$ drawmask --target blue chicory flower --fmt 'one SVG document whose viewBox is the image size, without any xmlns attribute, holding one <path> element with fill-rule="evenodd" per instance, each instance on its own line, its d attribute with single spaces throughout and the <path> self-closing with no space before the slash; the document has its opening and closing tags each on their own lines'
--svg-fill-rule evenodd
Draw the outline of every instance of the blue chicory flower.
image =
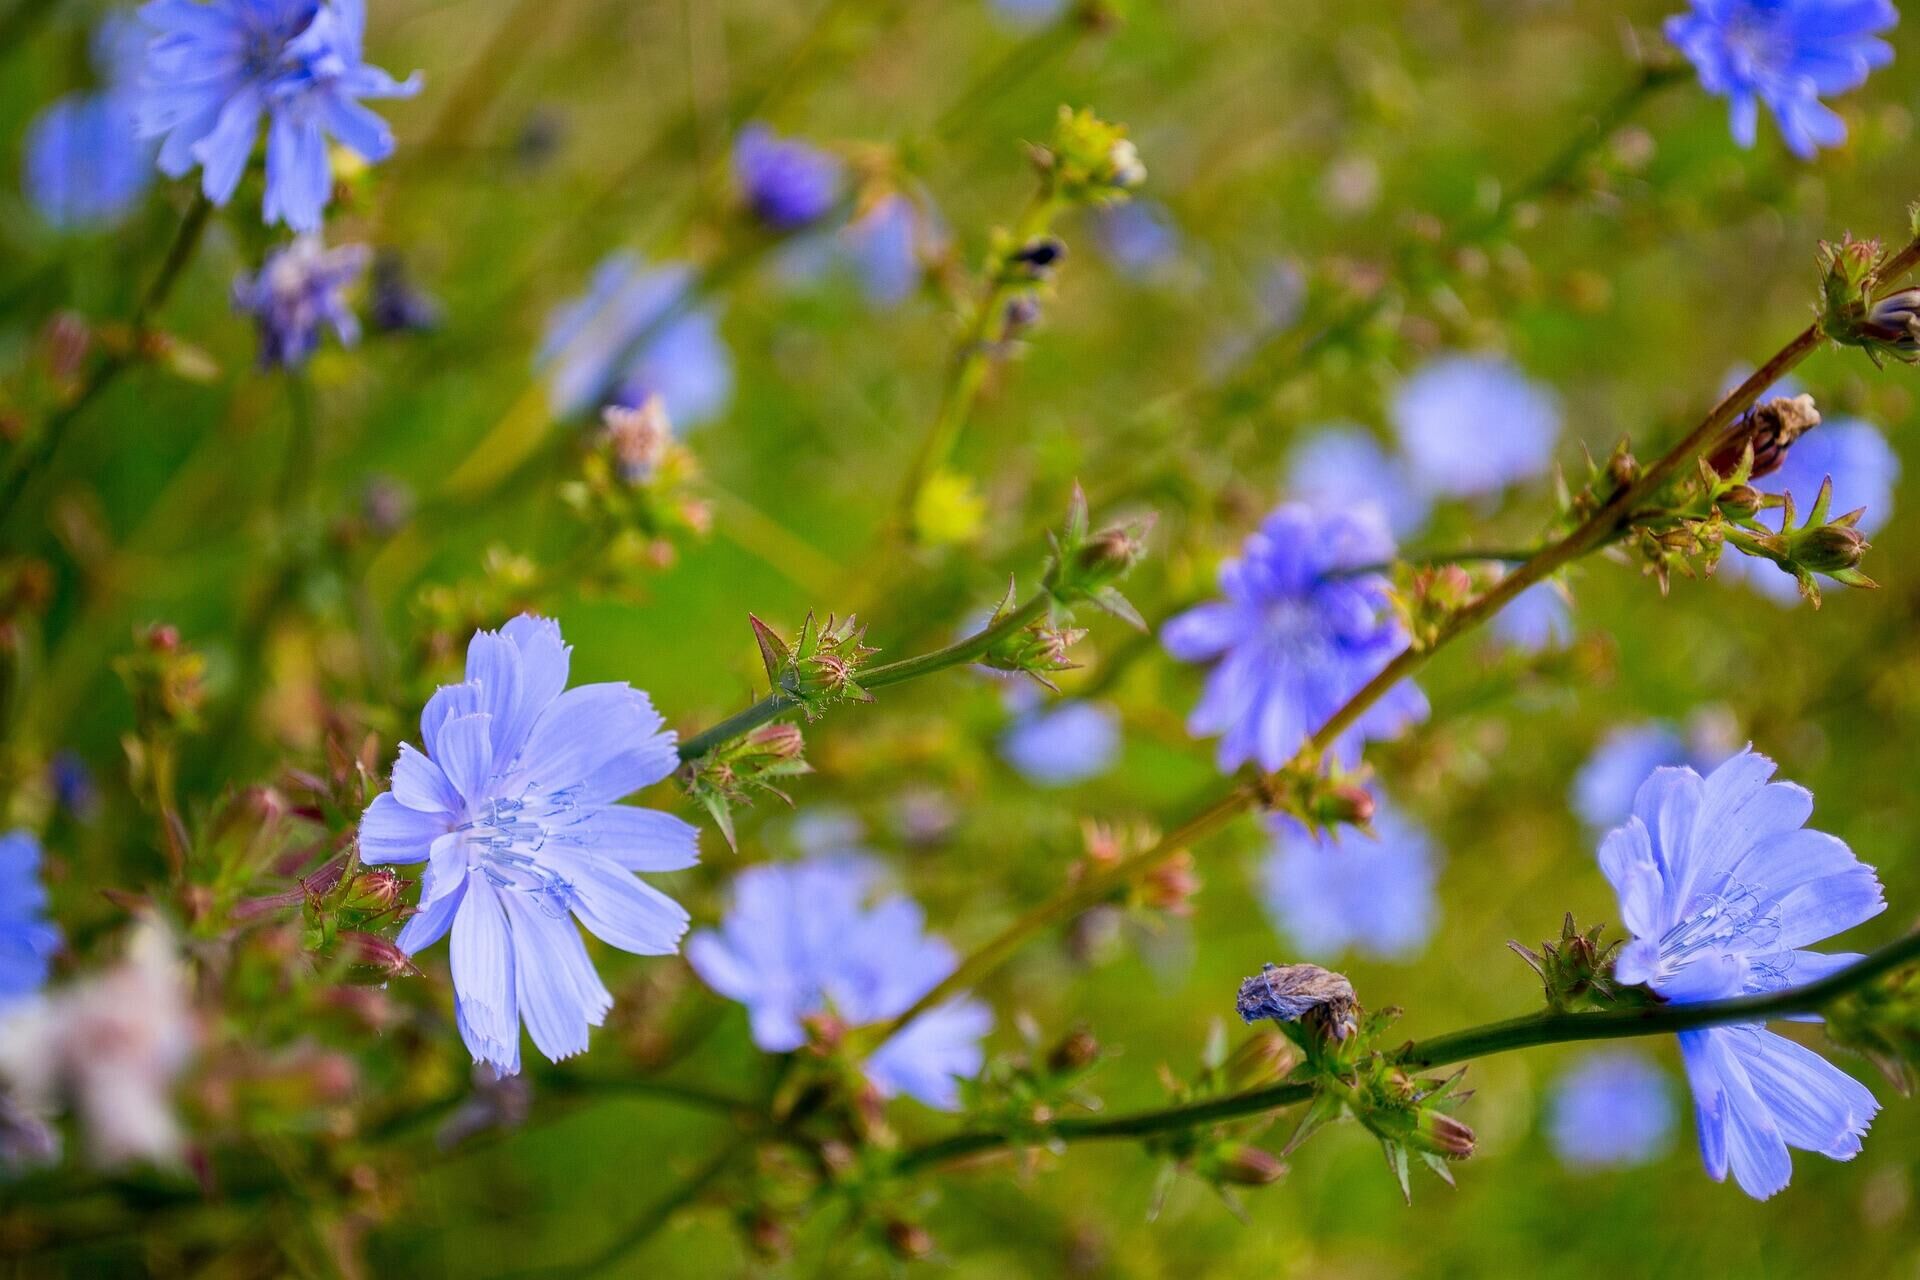
<svg viewBox="0 0 1920 1280">
<path fill-rule="evenodd" d="M 370 804 L 358 828 L 363 863 L 424 864 L 418 908 L 396 941 L 411 956 L 450 934 L 458 1027 L 473 1057 L 506 1074 L 519 1071 L 522 1022 L 542 1053 L 554 1061 L 582 1052 L 612 1004 L 571 916 L 607 945 L 642 956 L 674 953 L 688 925 L 686 911 L 632 874 L 681 870 L 697 862 L 697 831 L 675 816 L 615 802 L 668 776 L 677 765 L 675 741 L 645 694 L 621 682 L 567 687 L 570 653 L 556 622 L 523 614 L 497 632 L 478 631 L 469 645 L 465 682 L 441 687 L 428 702 L 420 720 L 426 754 L 401 744 L 390 789 Z"/>
<path fill-rule="evenodd" d="M 1002 758 L 1028 781 L 1042 787 L 1066 787 L 1100 775 L 1113 767 L 1122 745 L 1118 713 L 1109 704 L 1069 699 L 1052 705 L 1038 705 L 1024 709 L 1000 738 L 999 749 Z"/>
<path fill-rule="evenodd" d="M 896 193 L 881 199 L 838 233 L 841 250 L 854 269 L 869 301 L 878 306 L 894 306 L 906 300 L 918 286 L 922 276 L 919 243 L 922 216 L 912 200 Z"/>
<path fill-rule="evenodd" d="M 1662 766 L 1692 765 L 1706 770 L 1725 758 L 1692 747 L 1671 723 L 1656 720 L 1615 727 L 1607 732 L 1577 773 L 1572 786 L 1571 805 L 1592 831 L 1603 832 L 1624 821 L 1631 813 L 1638 788 L 1651 771 Z"/>
<path fill-rule="evenodd" d="M 629 252 L 615 252 L 604 259 L 595 270 L 585 295 L 551 313 L 535 367 L 548 370 L 550 406 L 557 416 L 570 417 L 616 404 L 635 409 L 657 393 L 677 429 L 691 428 L 719 416 L 732 396 L 733 376 L 731 357 L 712 310 L 697 304 L 694 270 L 683 264 L 651 266 Z"/>
<path fill-rule="evenodd" d="M 1578 1169 L 1624 1168 L 1648 1163 L 1666 1151 L 1676 1114 L 1666 1077 L 1647 1056 L 1633 1051 L 1603 1051 L 1589 1055 L 1554 1082 L 1549 1096 L 1546 1129 L 1551 1146 L 1563 1164 Z"/>
<path fill-rule="evenodd" d="M 1202 700 L 1189 718 L 1188 729 L 1197 736 L 1221 735 L 1218 766 L 1230 771 L 1251 760 L 1270 772 L 1283 766 L 1332 713 L 1407 644 L 1406 632 L 1389 604 L 1389 582 L 1379 573 L 1349 571 L 1391 559 L 1395 545 L 1383 525 L 1371 512 L 1323 512 L 1292 502 L 1278 507 L 1244 543 L 1241 556 L 1220 566 L 1219 581 L 1225 599 L 1203 604 L 1168 621 L 1161 643 L 1177 660 L 1213 663 Z M 1409 680 L 1396 685 L 1331 745 L 1334 755 L 1346 765 L 1356 764 L 1365 741 L 1389 737 L 1427 716 L 1427 700 Z"/>
<path fill-rule="evenodd" d="M 1430 939 L 1437 919 L 1437 858 L 1428 834 L 1387 802 L 1377 799 L 1371 834 L 1348 830 L 1315 835 L 1290 818 L 1275 816 L 1270 822 L 1272 841 L 1260 875 L 1263 900 L 1277 930 L 1306 955 L 1325 960 L 1349 953 L 1384 959 L 1408 959 L 1418 954 Z"/>
<path fill-rule="evenodd" d="M 1492 633 L 1497 640 L 1513 649 L 1528 653 L 1535 653 L 1564 646 L 1572 639 L 1575 633 L 1570 602 L 1564 588 L 1555 582 L 1539 582 L 1524 590 L 1495 615 L 1490 625 Z"/>
<path fill-rule="evenodd" d="M 1646 986 L 1669 1003 L 1686 1004 L 1785 989 L 1819 979 L 1860 958 L 1803 949 L 1879 914 L 1887 906 L 1875 873 L 1833 835 L 1804 828 L 1814 801 L 1804 788 L 1772 779 L 1774 762 L 1748 748 L 1703 777 L 1690 768 L 1657 768 L 1640 787 L 1631 817 L 1600 843 L 1599 865 L 1619 896 L 1623 924 L 1633 938 L 1617 955 L 1617 980 Z M 1791 1146 L 1843 1160 L 1854 1157 L 1879 1105 L 1865 1088 L 1816 1053 L 1755 1023 L 1682 1031 L 1678 1037 L 1695 1102 L 1701 1152 L 1709 1175 L 1723 1181 L 1730 1170 L 1748 1195 L 1765 1200 L 1789 1184 Z"/>
<path fill-rule="evenodd" d="M 128 17 L 110 16 L 95 30 L 91 55 L 102 87 L 68 94 L 48 106 L 29 125 L 24 144 L 24 191 L 38 214 L 51 225 L 64 231 L 114 226 L 132 210 L 153 182 L 156 145 L 140 136 L 137 126 L 139 64 L 144 55 L 145 31 Z"/>
<path fill-rule="evenodd" d="M 259 338 L 259 362 L 262 367 L 294 368 L 304 363 L 318 347 L 322 325 L 332 328 L 344 347 L 357 343 L 360 326 L 345 298 L 345 290 L 362 276 L 372 256 L 364 245 L 344 245 L 329 249 L 315 236 L 302 236 L 270 254 L 255 276 L 239 275 L 231 288 L 233 309 L 254 319 Z"/>
<path fill-rule="evenodd" d="M 1178 258 L 1181 245 L 1179 229 L 1171 213 L 1164 205 L 1152 200 L 1136 199 L 1100 207 L 1094 212 L 1094 230 L 1099 247 L 1121 273 L 1133 279 L 1150 279 Z"/>
<path fill-rule="evenodd" d="M 0 836 L 0 1003 L 36 993 L 45 983 L 54 953 L 60 948 L 60 931 L 47 919 L 48 894 L 40 878 L 41 849 L 38 840 L 28 831 L 16 830 Z"/>
<path fill-rule="evenodd" d="M 264 217 L 268 224 L 283 222 L 299 232 L 317 232 L 333 190 L 329 140 L 337 141 L 372 163 L 387 158 L 395 144 L 386 123 L 359 100 L 410 96 L 420 89 L 417 75 L 402 83 L 363 61 L 364 0 L 149 0 L 139 15 L 154 31 L 140 85 L 138 112 L 142 135 L 162 138 L 159 168 L 177 178 L 200 166 L 203 193 L 218 206 L 226 204 L 240 184 L 265 118 L 267 142 Z"/>
<path fill-rule="evenodd" d="M 1534 479 L 1548 472 L 1561 424 L 1561 409 L 1554 394 L 1503 357 L 1450 355 L 1433 359 L 1406 379 L 1392 400 L 1391 417 L 1415 483 L 1444 498 L 1476 498 L 1494 495 L 1513 484 Z"/>
<path fill-rule="evenodd" d="M 904 1012 L 955 970 L 956 955 L 945 942 L 926 933 L 920 907 L 902 896 L 883 897 L 868 904 L 875 880 L 870 862 L 850 857 L 814 857 L 797 863 L 753 866 L 734 879 L 734 901 L 720 929 L 698 931 L 687 943 L 687 957 L 698 975 L 717 992 L 747 1006 L 754 1042 L 767 1052 L 790 1052 L 808 1042 L 807 1018 L 830 1013 L 852 1029 L 884 1022 Z M 932 1107 L 949 1110 L 959 1107 L 958 1079 L 976 1076 L 985 1060 L 980 1042 L 992 1028 L 991 1010 L 977 1000 L 955 999 L 927 1011 L 875 1050 L 862 1065 L 866 1077 L 883 1096 L 905 1093 Z"/>
<path fill-rule="evenodd" d="M 1396 539 L 1405 539 L 1423 528 L 1432 510 L 1432 496 L 1413 483 L 1404 462 L 1386 451 L 1371 432 L 1356 424 L 1338 422 L 1314 429 L 1289 454 L 1286 488 L 1290 498 L 1322 510 L 1335 510 L 1369 505 L 1379 511 Z"/>
<path fill-rule="evenodd" d="M 1891 0 L 1691 0 L 1689 12 L 1667 19 L 1665 35 L 1692 62 L 1706 91 L 1730 101 L 1732 134 L 1741 147 L 1751 147 L 1756 139 L 1759 106 L 1766 105 L 1790 150 L 1803 159 L 1812 159 L 1820 146 L 1837 146 L 1846 139 L 1845 122 L 1819 99 L 1860 87 L 1872 70 L 1891 61 L 1894 49 L 1876 36 L 1898 24 L 1898 12 Z"/>
<path fill-rule="evenodd" d="M 780 136 L 764 125 L 755 123 L 745 126 L 736 137 L 733 153 L 734 174 L 747 205 L 764 224 L 775 231 L 790 232 L 809 226 L 827 215 L 838 201 L 844 180 L 843 166 L 835 156 L 809 144 Z"/>
<path fill-rule="evenodd" d="M 1831 513 L 1836 516 L 1864 507 L 1860 530 L 1871 537 L 1891 515 L 1901 468 L 1899 458 L 1878 427 L 1860 419 L 1833 418 L 1805 433 L 1792 446 L 1778 470 L 1753 482 L 1755 488 L 1766 494 L 1792 494 L 1799 519 L 1811 508 L 1825 479 L 1833 481 Z M 1715 576 L 1743 582 L 1781 605 L 1794 605 L 1801 599 L 1796 579 L 1773 564 L 1729 549 L 1721 557 Z M 1776 530 L 1780 527 L 1783 510 L 1762 511 L 1757 519 Z"/>
</svg>

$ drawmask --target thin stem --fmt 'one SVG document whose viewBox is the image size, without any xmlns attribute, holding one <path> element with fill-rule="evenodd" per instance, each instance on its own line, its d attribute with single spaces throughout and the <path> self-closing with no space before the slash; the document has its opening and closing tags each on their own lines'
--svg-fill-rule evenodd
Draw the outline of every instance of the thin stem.
<svg viewBox="0 0 1920 1280">
<path fill-rule="evenodd" d="M 1694 1004 L 1669 1004 L 1586 1013 L 1535 1014 L 1470 1028 L 1407 1046 L 1394 1057 L 1399 1065 L 1418 1070 L 1498 1053 L 1547 1044 L 1668 1034 L 1728 1023 L 1756 1023 L 1785 1016 L 1815 1012 L 1893 970 L 1920 961 L 1920 932 L 1913 933 L 1814 983 L 1767 994 Z M 904 1152 L 894 1171 L 904 1175 L 988 1151 L 1036 1142 L 1142 1138 L 1255 1116 L 1308 1100 L 1315 1092 L 1310 1082 L 1287 1081 L 1210 1100 L 1109 1117 L 1057 1121 L 1041 1130 L 988 1130 L 956 1134 Z"/>
<path fill-rule="evenodd" d="M 1330 576 L 1348 577 L 1391 572 L 1399 565 L 1422 567 L 1457 564 L 1496 563 L 1523 564 L 1539 553 L 1541 549 L 1537 547 L 1521 550 L 1487 550 L 1469 549 L 1423 553 L 1410 553 L 1391 560 L 1373 562 L 1335 570 Z"/>
<path fill-rule="evenodd" d="M 14 457 L 0 483 L 0 518 L 11 518 L 30 481 L 51 466 L 60 445 L 71 433 L 70 426 L 127 368 L 148 355 L 148 323 L 166 302 L 203 237 L 213 206 L 204 194 L 197 192 L 170 245 L 159 271 L 139 300 L 132 315 L 127 349 L 110 354 L 100 361 L 72 400 L 55 411 Z"/>
<path fill-rule="evenodd" d="M 972 662 L 989 652 L 998 642 L 1043 615 L 1051 604 L 1051 595 L 1043 590 L 1031 597 L 1018 608 L 982 630 L 944 648 L 923 655 L 865 669 L 858 678 L 862 687 L 870 690 L 898 684 L 931 673 Z M 722 744 L 747 733 L 800 706 L 798 701 L 785 693 L 775 692 L 680 744 L 678 754 L 683 761 L 697 759 Z"/>
<path fill-rule="evenodd" d="M 1810 325 L 1710 410 L 1697 426 L 1633 481 L 1619 489 L 1571 533 L 1541 549 L 1443 621 L 1425 647 L 1404 649 L 1328 718 L 1304 743 L 1301 759 L 1316 761 L 1375 703 L 1402 680 L 1412 675 L 1450 641 L 1490 618 L 1522 592 L 1579 557 L 1611 542 L 1647 499 L 1710 447 L 1766 390 L 1818 348 L 1822 338 Z M 882 1040 L 941 1002 L 973 986 L 1037 934 L 1134 882 L 1180 851 L 1260 803 L 1260 780 L 1244 774 L 1229 790 L 1149 848 L 1069 887 L 1022 915 L 961 962 L 952 975 L 877 1033 Z M 1920 264 L 1920 236 L 1881 265 L 1877 279 L 1888 284 Z"/>
</svg>

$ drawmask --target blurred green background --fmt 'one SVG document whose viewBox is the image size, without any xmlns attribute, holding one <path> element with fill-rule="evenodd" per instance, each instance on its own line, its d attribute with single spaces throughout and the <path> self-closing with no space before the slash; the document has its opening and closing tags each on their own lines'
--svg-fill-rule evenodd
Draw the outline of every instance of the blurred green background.
<svg viewBox="0 0 1920 1280">
<path fill-rule="evenodd" d="M 203 382 L 141 369 L 89 407 L 7 532 L 8 553 L 45 559 L 54 582 L 7 710 L 14 763 L 77 750 L 103 779 L 103 817 L 50 835 L 58 912 L 80 938 L 118 918 L 96 889 L 153 880 L 158 846 L 119 780 L 131 704 L 109 664 L 138 624 L 165 619 L 208 656 L 212 733 L 188 745 L 181 788 L 191 802 L 317 756 L 327 723 L 406 737 L 421 697 L 451 670 L 430 641 L 523 603 L 562 619 L 579 679 L 631 679 L 684 731 L 707 725 L 760 691 L 747 611 L 781 624 L 856 603 L 884 657 L 938 646 L 997 597 L 1010 571 L 1030 587 L 1075 478 L 1106 514 L 1156 510 L 1153 553 L 1128 590 L 1151 619 L 1208 588 L 1213 566 L 1278 496 L 1287 448 L 1318 422 L 1345 418 L 1380 429 L 1394 384 L 1433 350 L 1498 348 L 1565 397 L 1564 461 L 1630 433 L 1647 457 L 1706 409 L 1732 367 L 1756 364 L 1807 321 L 1817 239 L 1901 232 L 1920 185 L 1913 140 L 1920 29 L 1896 30 L 1897 61 L 1840 103 L 1852 141 L 1813 164 L 1730 143 L 1724 106 L 1684 76 L 1596 134 L 1673 4 L 1535 0 L 1122 4 L 1117 22 L 1009 24 L 981 0 L 932 3 L 373 0 L 369 57 L 427 77 L 419 99 L 385 105 L 401 148 L 335 204 L 327 238 L 394 249 L 445 311 L 438 331 L 323 349 L 309 370 L 319 454 L 304 512 L 274 502 L 292 420 L 284 380 L 254 370 L 250 328 L 228 310 L 228 281 L 275 241 L 240 211 L 217 221 L 162 322 L 218 365 Z M 1880 869 L 1893 909 L 1841 945 L 1862 950 L 1906 927 L 1920 903 L 1920 796 L 1911 784 L 1920 712 L 1920 586 L 1907 570 L 1920 498 L 1907 484 L 1865 567 L 1884 587 L 1789 611 L 1730 583 L 1678 581 L 1667 599 L 1629 567 L 1592 560 L 1573 581 L 1580 638 L 1567 653 L 1525 660 L 1469 638 L 1428 669 L 1431 722 L 1370 756 L 1383 786 L 1444 848 L 1439 929 L 1416 962 L 1342 964 L 1369 1006 L 1398 1005 L 1413 1037 L 1530 1009 L 1538 987 L 1503 946 L 1614 912 L 1567 794 L 1575 770 L 1611 726 L 1710 708 L 1818 796 L 1815 820 Z M 1318 1136 L 1238 1222 L 1202 1184 L 1183 1180 L 1149 1222 L 1156 1163 L 1127 1144 L 951 1172 L 925 1184 L 938 1267 L 957 1276 L 1920 1275 L 1920 1117 L 1853 1060 L 1888 1106 L 1852 1165 L 1799 1155 L 1790 1191 L 1762 1205 L 1701 1174 L 1687 1108 L 1663 1160 L 1618 1174 L 1565 1172 L 1540 1130 L 1546 1088 L 1578 1048 L 1502 1056 L 1472 1067 L 1480 1148 L 1453 1191 L 1424 1178 L 1405 1208 L 1372 1140 L 1352 1126 Z M 883 148 L 928 193 L 966 266 L 1032 187 L 1021 144 L 1043 139 L 1061 102 L 1127 123 L 1180 237 L 1177 261 L 1143 281 L 1105 262 L 1084 217 L 1061 228 L 1072 252 L 1040 328 L 990 383 L 955 460 L 986 504 L 975 539 L 866 574 L 900 477 L 937 404 L 956 327 L 952 299 L 933 286 L 895 310 L 871 308 L 845 278 L 797 284 L 743 232 L 725 164 L 731 132 L 750 117 L 830 147 Z M 935 927 L 963 950 L 1054 889 L 1081 851 L 1081 817 L 1173 823 L 1219 785 L 1210 747 L 1183 732 L 1199 678 L 1101 619 L 1066 687 L 1101 681 L 1127 724 L 1123 766 L 1067 793 L 1036 791 L 995 758 L 1000 689 L 965 672 L 932 677 L 812 726 L 798 805 L 854 808 Z M 233 1274 L 332 1273 L 341 1254 L 289 1244 L 290 1264 L 239 1241 L 361 1235 L 368 1274 L 485 1276 L 573 1260 L 612 1238 L 728 1138 L 727 1123 L 638 1098 L 575 1107 L 469 1152 L 409 1144 L 374 1156 L 378 1211 L 290 1201 L 175 1222 L 30 1265 Z M 445 478 L 527 393 L 542 320 L 616 247 L 709 264 L 737 379 L 730 411 L 688 437 L 716 501 L 711 537 L 681 539 L 671 566 L 580 590 L 571 572 L 582 534 L 554 492 L 577 458 L 547 447 L 500 493 L 436 500 Z M 1048 937 L 988 985 L 1006 1050 L 1022 1013 L 1053 1034 L 1082 1023 L 1116 1054 L 1093 1079 L 1112 1110 L 1154 1105 L 1158 1063 L 1188 1072 L 1243 976 L 1296 955 L 1260 909 L 1251 875 L 1260 832 L 1246 821 L 1194 851 L 1203 886 L 1190 920 L 1146 922 L 1095 964 Z M 56 310 L 124 317 L 187 204 L 176 182 L 118 234 L 60 238 L 37 224 L 11 186 L 0 197 L 0 368 L 23 368 Z M 679 964 L 595 952 L 621 1003 L 588 1063 L 645 1062 L 669 1027 L 718 1016 L 675 1077 L 752 1090 L 768 1077 L 738 1010 L 704 993 Z M 720 1198 L 679 1217 L 614 1275 L 882 1274 L 894 1264 L 836 1244 L 838 1213 L 801 1227 L 790 1263 L 751 1261 Z M 96 4 L 54 3 L 0 65 L 0 131 L 10 172 L 31 113 L 81 77 Z M 1914 471 L 1912 374 L 1828 351 L 1802 370 L 1823 408 L 1879 423 Z M 790 850 L 786 812 L 768 803 L 742 816 L 738 853 L 708 831 L 703 866 L 662 884 L 710 923 L 734 868 Z M 1439 516 L 1430 545 L 1530 543 L 1551 513 L 1545 493 Z M 411 489 L 420 514 L 393 543 L 340 547 L 333 531 L 375 476 Z M 1304 281 L 1304 313 L 1249 367 L 1233 358 L 1270 327 L 1274 280 Z M 1296 347 L 1364 287 L 1389 291 L 1368 322 L 1298 359 Z M 451 1027 L 406 1068 L 446 1083 L 465 1070 Z M 1499 202 L 1582 139 L 1563 185 L 1513 209 Z M 486 574 L 494 547 L 562 571 L 529 587 Z M 1435 241 L 1499 209 L 1514 216 L 1468 252 Z M 912 1136 L 944 1133 L 951 1121 L 905 1102 L 894 1118 Z M 443 949 L 411 985 L 445 984 Z M 1656 1052 L 1683 1102 L 1677 1052 Z M 1223 368 L 1253 374 L 1217 396 Z"/>
</svg>

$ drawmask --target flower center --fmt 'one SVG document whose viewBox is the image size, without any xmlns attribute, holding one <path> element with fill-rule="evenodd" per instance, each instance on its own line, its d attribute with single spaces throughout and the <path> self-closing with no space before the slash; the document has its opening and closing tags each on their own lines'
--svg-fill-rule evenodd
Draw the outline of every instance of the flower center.
<svg viewBox="0 0 1920 1280">
<path fill-rule="evenodd" d="M 1729 881 L 1719 892 L 1697 895 L 1688 905 L 1687 914 L 1661 936 L 1658 946 L 1663 970 L 1670 974 L 1678 971 L 1703 953 L 1740 954 L 1769 951 L 1775 947 L 1782 927 L 1778 900 L 1758 888 Z"/>
<path fill-rule="evenodd" d="M 570 911 L 575 891 L 571 882 L 539 856 L 556 830 L 576 818 L 578 809 L 565 791 L 549 794 L 529 792 L 517 797 L 495 796 L 478 807 L 470 821 L 455 829 L 466 832 L 470 871 L 480 872 L 496 889 L 529 894 L 544 913 L 557 918 Z"/>
</svg>

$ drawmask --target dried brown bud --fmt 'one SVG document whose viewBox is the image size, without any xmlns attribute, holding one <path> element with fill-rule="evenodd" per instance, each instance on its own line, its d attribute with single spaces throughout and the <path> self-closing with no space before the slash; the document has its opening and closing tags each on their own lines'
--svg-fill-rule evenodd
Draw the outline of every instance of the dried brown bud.
<svg viewBox="0 0 1920 1280">
<path fill-rule="evenodd" d="M 1100 1049 L 1099 1043 L 1091 1033 L 1083 1028 L 1077 1028 L 1066 1035 L 1050 1052 L 1047 1059 L 1048 1069 L 1057 1075 L 1082 1069 L 1092 1064 L 1099 1057 Z"/>
<path fill-rule="evenodd" d="M 1749 478 L 1761 478 L 1779 469 L 1792 445 L 1800 436 L 1820 423 L 1821 417 L 1811 396 L 1804 394 L 1792 397 L 1779 397 L 1757 405 L 1737 421 L 1706 461 L 1723 478 L 1737 470 L 1749 445 L 1753 452 L 1753 467 Z"/>
<path fill-rule="evenodd" d="M 1269 1018 L 1282 1023 L 1303 1022 L 1314 1026 L 1337 1040 L 1344 1040 L 1357 1029 L 1358 1002 L 1351 983 L 1345 976 L 1311 964 L 1279 965 L 1265 964 L 1261 973 L 1243 981 L 1236 1006 L 1244 1021 L 1250 1023 Z"/>
</svg>

